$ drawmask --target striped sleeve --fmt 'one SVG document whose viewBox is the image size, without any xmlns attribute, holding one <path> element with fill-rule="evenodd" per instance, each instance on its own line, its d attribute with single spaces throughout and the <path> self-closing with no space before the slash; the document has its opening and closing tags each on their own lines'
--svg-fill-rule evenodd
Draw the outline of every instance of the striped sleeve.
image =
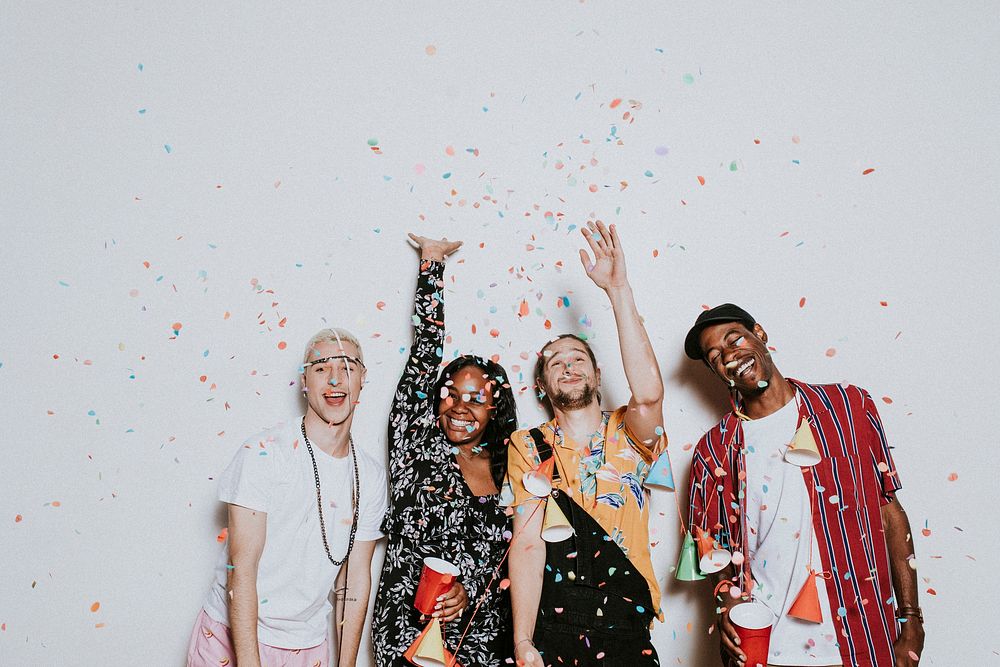
<svg viewBox="0 0 1000 667">
<path fill-rule="evenodd" d="M 719 511 L 715 508 L 717 496 L 713 472 L 713 467 L 706 456 L 709 451 L 708 440 L 710 434 L 705 434 L 699 442 L 694 451 L 689 482 L 689 528 L 693 533 L 695 528 L 710 529 L 717 524 L 718 517 L 712 516 L 713 512 Z"/>
<path fill-rule="evenodd" d="M 902 488 L 901 484 L 876 406 L 870 395 L 866 390 L 862 389 L 866 417 L 871 429 L 867 441 L 869 445 L 871 463 L 875 468 L 875 474 L 881 485 L 881 504 L 887 504 L 892 501 L 894 493 Z"/>
</svg>

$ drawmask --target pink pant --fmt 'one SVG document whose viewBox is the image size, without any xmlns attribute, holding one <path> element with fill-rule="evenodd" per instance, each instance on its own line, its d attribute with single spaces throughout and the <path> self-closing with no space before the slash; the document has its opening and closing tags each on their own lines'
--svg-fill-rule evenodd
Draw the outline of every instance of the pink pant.
<svg viewBox="0 0 1000 667">
<path fill-rule="evenodd" d="M 197 619 L 189 642 L 187 667 L 236 667 L 236 660 L 230 628 L 224 624 L 212 619 L 203 609 Z M 325 639 L 322 644 L 311 648 L 295 649 L 283 649 L 259 643 L 259 651 L 262 667 L 329 667 L 329 644 Z"/>
</svg>

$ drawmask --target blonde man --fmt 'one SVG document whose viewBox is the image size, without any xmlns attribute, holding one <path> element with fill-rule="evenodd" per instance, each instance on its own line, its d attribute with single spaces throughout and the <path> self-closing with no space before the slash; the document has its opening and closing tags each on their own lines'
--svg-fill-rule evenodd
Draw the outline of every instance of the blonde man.
<svg viewBox="0 0 1000 667">
<path fill-rule="evenodd" d="M 307 343 L 300 377 L 307 407 L 303 416 L 254 435 L 244 443 L 220 478 L 219 499 L 228 504 L 228 545 L 219 558 L 214 582 L 193 630 L 188 653 L 189 667 L 284 665 L 291 667 L 325 667 L 330 664 L 329 625 L 331 588 L 338 589 L 332 665 L 355 665 L 370 592 L 370 565 L 376 541 L 383 536 L 379 529 L 387 505 L 384 466 L 354 445 L 350 429 L 366 373 L 360 344 L 355 337 L 343 329 L 323 329 Z"/>
</svg>

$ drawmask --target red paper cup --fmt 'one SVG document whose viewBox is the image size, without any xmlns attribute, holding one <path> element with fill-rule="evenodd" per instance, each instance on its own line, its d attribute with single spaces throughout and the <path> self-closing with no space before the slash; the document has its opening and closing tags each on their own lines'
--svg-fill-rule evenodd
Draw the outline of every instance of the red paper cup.
<svg viewBox="0 0 1000 667">
<path fill-rule="evenodd" d="M 729 612 L 729 617 L 740 639 L 739 648 L 746 657 L 745 667 L 766 667 L 768 663 L 769 645 L 770 636 L 775 617 L 769 608 L 760 602 L 749 602 L 735 605 Z"/>
<path fill-rule="evenodd" d="M 460 572 L 457 566 L 440 558 L 427 557 L 425 559 L 414 602 L 415 608 L 422 614 L 428 615 L 434 612 L 434 608 L 437 603 L 437 598 L 449 590 Z"/>
</svg>

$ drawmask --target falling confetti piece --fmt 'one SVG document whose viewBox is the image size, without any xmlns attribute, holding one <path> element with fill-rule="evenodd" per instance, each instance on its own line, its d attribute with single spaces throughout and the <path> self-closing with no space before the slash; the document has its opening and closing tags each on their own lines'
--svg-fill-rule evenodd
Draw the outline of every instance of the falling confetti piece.
<svg viewBox="0 0 1000 667">
<path fill-rule="evenodd" d="M 15 523 L 19 523 L 23 521 L 23 519 L 22 515 L 18 514 L 15 517 Z"/>
<path fill-rule="evenodd" d="M 619 106 L 622 102 L 621 98 L 614 98 L 610 103 L 609 108 L 613 109 Z"/>
<path fill-rule="evenodd" d="M 61 507 L 61 502 L 59 501 L 53 501 L 49 504 L 53 507 Z"/>
<path fill-rule="evenodd" d="M 866 168 L 862 173 L 862 175 L 867 175 L 875 171 L 875 169 L 873 168 Z"/>
<path fill-rule="evenodd" d="M 100 623 L 95 624 L 95 628 L 98 629 L 100 629 L 106 627 L 106 624 L 102 622 Z"/>
<path fill-rule="evenodd" d="M 806 299 L 805 297 L 801 297 L 799 301 L 799 307 L 802 308 L 803 308 L 806 303 Z"/>
<path fill-rule="evenodd" d="M 706 181 L 704 177 L 702 176 L 697 176 L 697 179 L 700 185 L 704 186 Z"/>
<path fill-rule="evenodd" d="M 958 477 L 957 473 L 953 472 L 948 475 L 948 481 L 953 481 L 951 482 L 957 481 Z"/>
<path fill-rule="evenodd" d="M 381 311 L 385 309 L 386 303 L 383 301 L 377 301 L 376 306 L 377 310 Z"/>
<path fill-rule="evenodd" d="M 168 144 L 164 144 L 164 149 L 168 155 L 169 154 L 172 153 L 172 146 Z"/>
<path fill-rule="evenodd" d="M 287 344 L 286 341 L 279 341 L 277 345 L 278 350 L 283 350 L 287 348 Z"/>
<path fill-rule="evenodd" d="M 879 302 L 882 307 L 886 307 L 888 306 L 888 302 L 883 300 Z"/>
<path fill-rule="evenodd" d="M 893 402 L 892 398 L 888 396 L 882 396 L 882 401 L 887 404 L 892 404 Z"/>
<path fill-rule="evenodd" d="M 695 79 L 693 75 L 689 73 L 685 73 L 682 78 L 682 79 L 684 83 L 689 85 L 693 84 Z"/>
<path fill-rule="evenodd" d="M 836 349 L 831 347 L 827 349 L 825 353 L 827 357 L 832 357 L 836 355 Z"/>
<path fill-rule="evenodd" d="M 101 605 L 99 601 L 95 601 L 90 607 L 90 611 L 93 612 L 97 612 L 100 608 Z"/>
<path fill-rule="evenodd" d="M 425 51 L 426 55 L 431 56 L 435 55 L 437 51 L 437 49 L 435 45 L 428 45 L 425 47 Z"/>
</svg>

